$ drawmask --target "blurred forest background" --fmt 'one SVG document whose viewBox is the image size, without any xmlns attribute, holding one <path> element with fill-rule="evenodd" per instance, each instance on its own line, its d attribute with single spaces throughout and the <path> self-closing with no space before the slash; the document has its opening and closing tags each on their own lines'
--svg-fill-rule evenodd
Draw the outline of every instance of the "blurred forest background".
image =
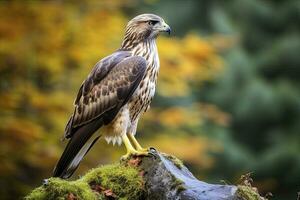
<svg viewBox="0 0 300 200">
<path fill-rule="evenodd" d="M 272 192 L 275 200 L 282 199 L 296 199 L 300 186 L 300 28 L 300 0 L 273 1 L 269 0 L 181 0 L 145 0 L 67 1 L 58 0 L 54 1 L 0 1 L 0 8 L 0 195 L 0 199 L 17 199 L 25 195 L 33 188 L 41 184 L 43 179 L 51 176 L 52 170 L 66 143 L 60 141 L 68 118 L 73 110 L 73 101 L 80 85 L 98 60 L 119 48 L 127 21 L 138 14 L 145 13 L 155 13 L 163 17 L 172 28 L 174 34 L 170 37 L 163 36 L 158 39 L 161 67 L 156 96 L 150 110 L 141 121 L 138 131 L 138 138 L 144 146 L 153 146 L 161 151 L 172 154 L 182 159 L 197 177 L 206 182 L 236 184 L 242 174 L 252 172 L 254 183 L 262 193 Z M 126 152 L 124 147 L 113 147 L 102 141 L 96 144 L 78 170 L 78 175 L 97 165 L 118 162 L 119 157 Z"/>
</svg>

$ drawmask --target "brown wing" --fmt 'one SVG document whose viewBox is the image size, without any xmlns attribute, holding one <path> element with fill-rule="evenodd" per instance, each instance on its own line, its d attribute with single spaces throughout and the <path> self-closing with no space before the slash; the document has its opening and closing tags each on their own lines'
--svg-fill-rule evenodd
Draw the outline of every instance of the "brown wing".
<svg viewBox="0 0 300 200">
<path fill-rule="evenodd" d="M 139 56 L 132 56 L 128 57 L 128 53 L 122 53 L 120 54 L 109 57 L 98 63 L 80 88 L 78 95 L 75 101 L 75 110 L 73 115 L 70 119 L 65 131 L 65 137 L 69 138 L 77 128 L 94 120 L 100 117 L 102 117 L 105 124 L 109 123 L 115 116 L 119 110 L 128 100 L 139 84 L 144 75 L 146 68 L 146 60 Z"/>
</svg>

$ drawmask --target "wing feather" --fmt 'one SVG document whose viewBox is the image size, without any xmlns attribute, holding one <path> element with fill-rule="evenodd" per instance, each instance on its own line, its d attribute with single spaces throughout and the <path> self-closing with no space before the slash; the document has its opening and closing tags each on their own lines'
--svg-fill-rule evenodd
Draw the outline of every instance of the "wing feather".
<svg viewBox="0 0 300 200">
<path fill-rule="evenodd" d="M 95 68 L 84 82 L 80 89 L 75 102 L 75 109 L 73 114 L 69 121 L 65 131 L 65 137 L 67 138 L 71 137 L 74 131 L 77 128 L 92 121 L 100 116 L 105 117 L 104 122 L 109 123 L 114 118 L 118 111 L 128 100 L 138 86 L 146 71 L 146 60 L 139 56 L 131 56 L 121 54 L 115 55 L 113 54 L 112 56 L 104 59 L 96 64 Z"/>
</svg>

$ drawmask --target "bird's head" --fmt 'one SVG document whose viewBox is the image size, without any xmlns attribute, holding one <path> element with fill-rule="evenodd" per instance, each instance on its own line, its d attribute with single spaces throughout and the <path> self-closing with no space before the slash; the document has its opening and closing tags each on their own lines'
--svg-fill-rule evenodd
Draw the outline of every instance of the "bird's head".
<svg viewBox="0 0 300 200">
<path fill-rule="evenodd" d="M 138 43 L 145 40 L 150 39 L 154 39 L 162 32 L 166 32 L 170 35 L 171 30 L 168 24 L 166 24 L 162 18 L 154 14 L 142 14 L 135 17 L 129 21 L 126 27 L 124 42 L 126 41 L 126 40 L 131 42 L 132 43 Z"/>
</svg>

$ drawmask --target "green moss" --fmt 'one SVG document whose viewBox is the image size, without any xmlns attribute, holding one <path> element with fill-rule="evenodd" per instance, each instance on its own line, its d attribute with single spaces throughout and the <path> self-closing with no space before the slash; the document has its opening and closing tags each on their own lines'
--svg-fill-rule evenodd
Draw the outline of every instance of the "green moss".
<svg viewBox="0 0 300 200">
<path fill-rule="evenodd" d="M 163 153 L 162 154 L 162 155 L 173 163 L 178 169 L 182 169 L 183 167 L 184 166 L 182 161 L 176 157 L 175 156 Z"/>
<path fill-rule="evenodd" d="M 34 190 L 24 199 L 29 200 L 47 200 L 66 199 L 66 198 L 69 194 L 73 194 L 77 199 L 92 200 L 96 200 L 97 198 L 95 194 L 92 191 L 87 183 L 80 181 L 68 181 L 57 178 L 50 178 L 47 185 L 44 185 L 39 187 Z"/>
<path fill-rule="evenodd" d="M 132 167 L 126 167 L 121 165 L 115 164 L 117 165 L 110 165 L 104 166 L 100 168 L 94 169 L 87 173 L 82 179 L 85 182 L 89 183 L 90 185 L 95 184 L 100 185 L 106 189 L 111 189 L 114 194 L 120 199 L 125 198 L 129 200 L 139 199 L 143 194 L 143 180 L 139 173 L 137 169 Z"/>
<path fill-rule="evenodd" d="M 260 197 L 260 196 L 252 187 L 239 185 L 238 188 L 237 192 L 237 196 L 243 199 L 244 200 L 261 200 L 264 198 Z"/>
<path fill-rule="evenodd" d="M 138 170 L 135 168 L 118 165 L 108 165 L 102 167 L 90 170 L 87 174 L 78 180 L 74 181 L 69 181 L 58 178 L 50 178 L 47 185 L 40 186 L 32 191 L 25 199 L 28 200 L 63 200 L 67 199 L 68 195 L 72 194 L 78 200 L 99 200 L 106 199 L 104 192 L 109 189 L 115 195 L 117 199 L 131 200 L 140 199 L 144 193 L 143 186 L 143 182 L 142 178 L 139 174 Z M 93 191 L 90 187 L 96 185 L 104 189 L 103 191 L 97 192 Z"/>
</svg>

